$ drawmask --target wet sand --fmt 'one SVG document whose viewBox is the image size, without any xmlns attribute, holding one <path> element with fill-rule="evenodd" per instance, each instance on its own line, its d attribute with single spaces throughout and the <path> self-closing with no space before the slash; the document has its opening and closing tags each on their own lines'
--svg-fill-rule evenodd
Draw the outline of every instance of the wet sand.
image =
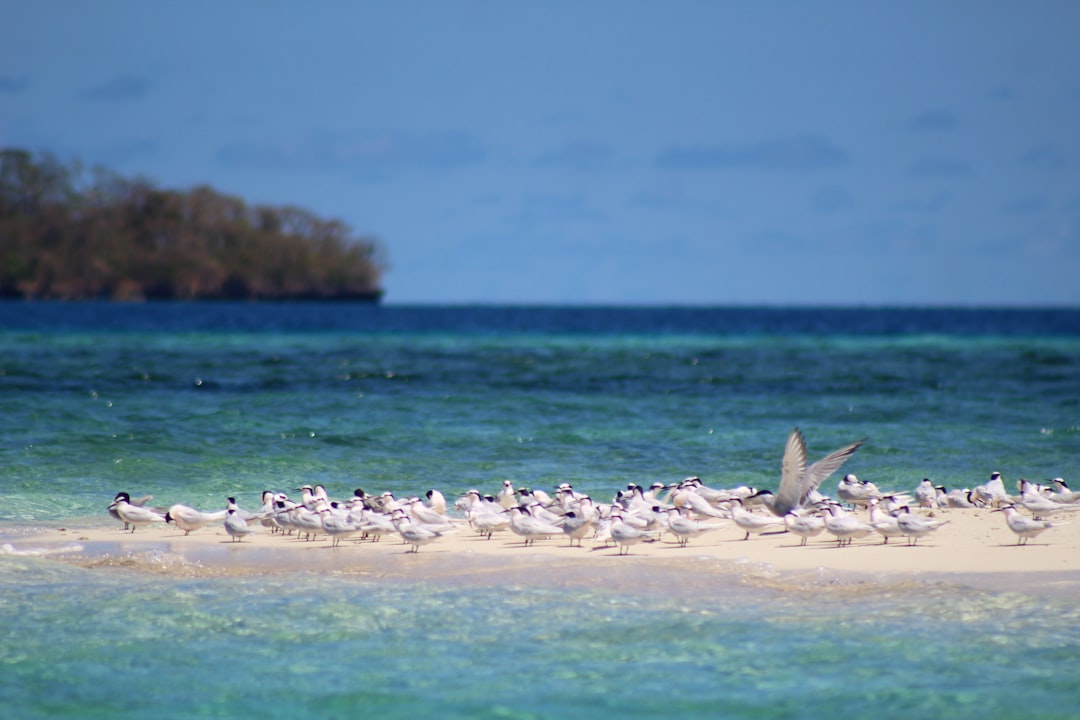
<svg viewBox="0 0 1080 720">
<path fill-rule="evenodd" d="M 632 545 L 629 555 L 619 556 L 617 547 L 585 540 L 582 547 L 570 547 L 566 538 L 554 537 L 525 548 L 521 539 L 507 530 L 488 540 L 479 536 L 461 519 L 459 529 L 414 553 L 394 534 L 377 541 L 346 540 L 336 549 L 325 535 L 310 542 L 262 530 L 236 543 L 217 525 L 186 535 L 172 526 L 152 525 L 129 532 L 107 517 L 79 526 L 59 528 L 6 528 L 0 535 L 6 553 L 53 553 L 58 559 L 86 566 L 125 565 L 164 572 L 184 572 L 198 575 L 303 571 L 323 571 L 368 575 L 378 578 L 481 584 L 548 582 L 557 577 L 564 584 L 602 582 L 664 591 L 665 586 L 707 589 L 710 582 L 734 577 L 759 583 L 854 585 L 885 582 L 957 582 L 984 589 L 1080 595 L 1080 512 L 1053 520 L 1062 523 L 1020 547 L 1001 514 L 984 509 L 934 511 L 934 516 L 950 522 L 912 547 L 901 537 L 884 544 L 877 533 L 843 548 L 824 533 L 800 548 L 798 537 L 787 533 L 744 537 L 731 521 L 680 548 L 668 533 L 659 540 Z M 156 559 L 151 564 L 130 561 L 146 554 Z"/>
</svg>

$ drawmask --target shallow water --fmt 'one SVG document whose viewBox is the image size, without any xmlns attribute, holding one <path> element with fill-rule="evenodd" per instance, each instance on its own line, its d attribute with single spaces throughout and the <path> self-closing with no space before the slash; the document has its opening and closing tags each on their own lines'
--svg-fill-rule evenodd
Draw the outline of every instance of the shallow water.
<svg viewBox="0 0 1080 720">
<path fill-rule="evenodd" d="M 1075 477 L 1080 450 L 1080 312 L 1031 311 L 427 308 L 303 305 L 71 305 L 0 303 L 0 529 L 103 522 L 104 508 L 117 490 L 216 509 L 228 494 L 252 508 L 262 492 L 321 482 L 337 497 L 357 488 L 414 495 L 436 486 L 449 497 L 471 486 L 494 492 L 505 478 L 544 489 L 564 480 L 604 500 L 628 482 L 673 481 L 694 473 L 710 484 L 776 488 L 783 442 L 792 426 L 803 427 L 814 456 L 863 436 L 869 441 L 844 468 L 888 488 L 911 490 L 924 476 L 951 487 L 982 483 L 993 469 L 1015 478 Z M 1069 717 L 1078 698 L 1074 666 L 1080 635 L 1075 599 L 977 591 L 957 585 L 802 586 L 757 580 L 736 569 L 703 580 L 675 573 L 600 583 L 531 573 L 481 583 L 445 574 L 436 581 L 329 571 L 205 573 L 165 553 L 131 556 L 119 548 L 108 557 L 85 565 L 46 557 L 0 555 L 0 703 L 17 717 L 406 717 L 572 717 L 596 711 L 640 717 Z"/>
<path fill-rule="evenodd" d="M 118 490 L 154 495 L 157 502 L 219 507 L 228 494 L 252 506 L 263 489 L 286 490 L 318 481 L 340 495 L 356 487 L 415 494 L 436 486 L 449 496 L 474 485 L 494 492 L 504 478 L 543 488 L 565 481 L 604 499 L 629 482 L 673 481 L 694 473 L 710 484 L 775 488 L 782 445 L 792 425 L 804 427 L 812 456 L 865 436 L 869 440 L 848 467 L 862 478 L 908 490 L 925 476 L 950 487 L 975 485 L 997 469 L 1010 480 L 1075 475 L 1080 449 L 1080 313 L 1005 315 L 996 334 L 971 334 L 967 328 L 994 325 L 995 314 L 960 313 L 956 334 L 941 334 L 949 317 L 915 310 L 910 318 L 883 311 L 821 317 L 810 311 L 771 314 L 723 329 L 724 312 L 672 310 L 667 324 L 661 311 L 547 310 L 418 310 L 340 306 L 178 306 L 44 305 L 0 303 L 0 482 L 6 493 L 0 521 L 28 522 L 96 515 Z M 41 327 L 26 327 L 28 313 Z M 251 328 L 262 317 L 269 329 Z M 913 326 L 905 335 L 889 328 Z"/>
<path fill-rule="evenodd" d="M 601 711 L 634 717 L 837 717 L 897 716 L 1010 717 L 1030 712 L 1039 717 L 1070 717 L 1076 696 L 1073 664 L 1080 626 L 1076 603 L 963 590 L 946 585 L 783 589 L 723 582 L 707 594 L 670 585 L 666 593 L 641 593 L 539 583 L 480 587 L 366 579 L 343 573 L 293 573 L 190 578 L 164 558 L 151 573 L 122 566 L 82 568 L 40 559 L 0 558 L 3 585 L 0 699 L 26 717 L 240 717 L 347 717 L 375 713 L 383 717 L 553 717 Z"/>
</svg>

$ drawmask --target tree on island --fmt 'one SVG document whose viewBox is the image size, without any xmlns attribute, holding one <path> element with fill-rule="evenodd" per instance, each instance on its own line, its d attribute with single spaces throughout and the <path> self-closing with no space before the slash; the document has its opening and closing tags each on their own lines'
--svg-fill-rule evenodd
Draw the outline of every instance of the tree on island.
<svg viewBox="0 0 1080 720">
<path fill-rule="evenodd" d="M 38 299 L 103 299 L 126 300 L 161 299 L 332 299 L 377 302 L 382 294 L 383 249 L 374 238 L 357 237 L 343 221 L 321 219 L 305 209 L 291 206 L 248 205 L 242 200 L 201 185 L 185 192 L 161 189 L 143 178 L 129 179 L 99 167 L 87 172 L 79 163 L 64 164 L 48 153 L 33 154 L 23 149 L 1 149 L 0 154 L 0 297 Z"/>
</svg>

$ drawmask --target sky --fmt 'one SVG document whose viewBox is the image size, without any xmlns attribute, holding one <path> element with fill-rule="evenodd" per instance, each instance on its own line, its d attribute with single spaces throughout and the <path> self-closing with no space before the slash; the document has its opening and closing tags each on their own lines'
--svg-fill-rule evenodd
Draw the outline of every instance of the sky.
<svg viewBox="0 0 1080 720">
<path fill-rule="evenodd" d="M 385 303 L 671 304 L 712 305 L 1080 305 L 1080 2 L 689 1 L 292 1 L 0 0 L 0 146 L 45 151 L 180 190 L 204 183 L 254 204 L 293 204 L 348 223 L 358 235 L 377 237 L 385 251 Z"/>
</svg>

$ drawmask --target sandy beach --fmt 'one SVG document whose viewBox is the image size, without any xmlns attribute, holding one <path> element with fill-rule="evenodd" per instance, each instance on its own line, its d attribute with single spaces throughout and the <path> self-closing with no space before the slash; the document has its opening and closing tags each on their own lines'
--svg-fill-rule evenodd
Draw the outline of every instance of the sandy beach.
<svg viewBox="0 0 1080 720">
<path fill-rule="evenodd" d="M 884 544 L 876 534 L 841 548 L 825 533 L 801 547 L 797 536 L 788 533 L 743 537 L 744 533 L 730 522 L 679 547 L 671 535 L 632 546 L 629 555 L 619 556 L 617 547 L 586 540 L 583 547 L 570 547 L 565 537 L 554 537 L 526 547 L 519 537 L 506 530 L 489 540 L 479 536 L 461 519 L 459 529 L 414 553 L 393 534 L 378 542 L 347 540 L 335 549 L 325 535 L 309 542 L 263 530 L 235 543 L 220 526 L 207 527 L 187 535 L 172 526 L 150 525 L 128 533 L 107 517 L 100 524 L 7 532 L 4 541 L 8 553 L 49 552 L 66 561 L 92 567 L 122 565 L 156 571 L 198 574 L 261 573 L 313 570 L 369 574 L 374 576 L 488 584 L 512 582 L 623 582 L 642 589 L 651 583 L 689 583 L 707 590 L 709 579 L 724 575 L 780 584 L 859 584 L 869 582 L 952 580 L 985 589 L 1062 594 L 1080 593 L 1080 522 L 1061 516 L 1056 525 L 1022 547 L 1006 525 L 1004 515 L 987 509 L 934 510 L 934 516 L 949 523 L 911 547 L 901 537 Z"/>
</svg>

